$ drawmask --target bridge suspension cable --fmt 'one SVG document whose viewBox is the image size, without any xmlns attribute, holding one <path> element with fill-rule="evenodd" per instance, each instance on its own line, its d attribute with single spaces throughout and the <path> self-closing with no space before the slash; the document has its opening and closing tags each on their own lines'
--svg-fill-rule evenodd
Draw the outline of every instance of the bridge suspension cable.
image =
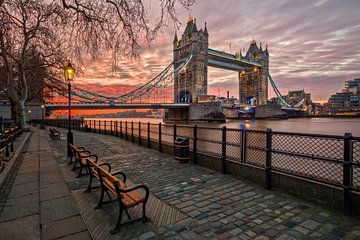
<svg viewBox="0 0 360 240">
<path fill-rule="evenodd" d="M 298 103 L 295 104 L 289 103 L 286 99 L 281 93 L 278 89 L 270 74 L 269 73 L 268 78 L 273 89 L 277 97 L 281 102 L 281 106 L 282 105 L 286 107 L 293 108 L 299 108 L 304 103 L 305 99 L 306 98 L 301 99 Z"/>
<path fill-rule="evenodd" d="M 165 88 L 170 85 L 173 81 L 173 77 L 178 74 L 190 62 L 194 55 L 192 54 L 184 60 L 176 69 L 171 70 L 173 63 L 171 63 L 163 70 L 152 79 L 148 82 L 137 88 L 127 93 L 118 96 L 112 97 L 106 96 L 84 89 L 74 86 L 71 94 L 72 98 L 75 99 L 75 98 L 81 102 L 119 102 L 124 103 L 135 100 L 141 99 L 144 95 L 148 94 L 152 91 L 157 91 L 157 89 Z M 54 77 L 47 78 L 53 83 L 62 85 L 66 89 L 67 85 L 65 82 L 58 79 Z M 64 94 L 59 93 L 63 96 Z"/>
</svg>

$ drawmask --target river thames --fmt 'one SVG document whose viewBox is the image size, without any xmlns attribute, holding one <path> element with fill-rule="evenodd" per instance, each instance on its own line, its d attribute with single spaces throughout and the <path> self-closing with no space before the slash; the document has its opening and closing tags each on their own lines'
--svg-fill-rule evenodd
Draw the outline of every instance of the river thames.
<svg viewBox="0 0 360 240">
<path fill-rule="evenodd" d="M 207 126 L 218 127 L 227 126 L 228 128 L 241 129 L 263 130 L 270 128 L 274 131 L 292 132 L 299 133 L 312 133 L 319 134 L 340 135 L 344 135 L 344 133 L 351 133 L 355 136 L 360 136 L 360 118 L 292 118 L 294 119 L 278 120 L 227 120 L 226 123 L 196 123 L 198 126 Z M 147 123 L 145 122 L 156 123 L 163 122 L 161 118 L 85 118 L 88 120 L 97 120 L 138 122 Z M 188 123 L 191 125 L 196 124 L 194 123 Z"/>
</svg>

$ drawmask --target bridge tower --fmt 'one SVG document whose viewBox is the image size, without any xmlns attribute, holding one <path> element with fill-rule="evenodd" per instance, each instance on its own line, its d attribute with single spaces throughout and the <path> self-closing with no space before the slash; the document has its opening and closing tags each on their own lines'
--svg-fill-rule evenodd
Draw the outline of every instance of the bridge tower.
<svg viewBox="0 0 360 240">
<path fill-rule="evenodd" d="M 186 68 L 181 71 L 180 74 L 176 75 L 174 81 L 174 102 L 186 102 L 188 103 L 197 102 L 198 96 L 207 95 L 207 77 L 208 55 L 208 35 L 206 23 L 204 29 L 197 30 L 196 20 L 189 16 L 185 30 L 179 40 L 176 33 L 175 34 L 173 45 L 173 54 L 174 66 L 175 70 L 189 55 L 193 54 L 192 60 L 187 64 Z"/>
<path fill-rule="evenodd" d="M 269 64 L 269 54 L 267 48 L 263 51 L 261 43 L 259 48 L 255 40 L 252 40 L 250 44 L 249 48 L 244 58 L 249 61 L 256 62 L 261 64 L 261 68 L 254 68 L 247 71 L 239 71 L 239 97 L 240 103 L 246 103 L 250 104 L 251 102 L 257 105 L 263 105 L 267 103 L 268 95 L 268 86 Z"/>
</svg>

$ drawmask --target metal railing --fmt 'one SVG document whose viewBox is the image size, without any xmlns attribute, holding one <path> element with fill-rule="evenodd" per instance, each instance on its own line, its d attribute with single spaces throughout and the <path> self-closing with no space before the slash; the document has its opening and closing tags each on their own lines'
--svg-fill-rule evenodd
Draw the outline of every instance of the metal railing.
<svg viewBox="0 0 360 240">
<path fill-rule="evenodd" d="M 282 173 L 342 188 L 344 193 L 344 199 L 345 213 L 349 213 L 351 206 L 351 194 L 355 192 L 360 193 L 360 138 L 347 133 L 343 136 L 281 132 L 269 130 L 264 131 L 256 130 L 234 129 L 225 127 L 219 128 L 190 125 L 133 122 L 123 121 L 89 120 L 82 121 L 74 120 L 72 126 L 76 130 L 113 135 L 149 147 L 157 147 L 159 151 L 163 150 L 164 145 L 173 147 L 176 137 L 189 137 L 192 160 L 195 164 L 199 154 L 213 157 L 221 160 L 221 172 L 226 173 L 227 162 L 231 162 L 261 168 L 265 170 L 266 187 L 270 190 L 272 172 Z M 67 120 L 57 119 L 48 119 L 47 124 L 67 128 Z"/>
</svg>

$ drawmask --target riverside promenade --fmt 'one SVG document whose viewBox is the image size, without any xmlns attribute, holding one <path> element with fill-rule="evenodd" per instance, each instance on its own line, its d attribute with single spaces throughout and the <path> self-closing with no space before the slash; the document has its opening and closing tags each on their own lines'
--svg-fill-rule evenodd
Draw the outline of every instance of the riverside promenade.
<svg viewBox="0 0 360 240">
<path fill-rule="evenodd" d="M 255 239 L 259 240 L 272 239 L 360 239 L 360 219 L 345 217 L 341 213 L 331 211 L 276 191 L 269 191 L 255 184 L 199 166 L 191 164 L 180 164 L 174 160 L 172 156 L 139 146 L 116 137 L 104 135 L 74 131 L 74 144 L 84 146 L 99 157 L 99 161 L 111 164 L 112 172 L 124 171 L 132 184 L 147 184 L 151 193 L 148 209 L 151 222 L 144 224 L 140 222 L 123 227 L 117 235 L 110 235 L 109 230 L 115 225 L 118 208 L 115 203 L 98 210 L 93 209 L 99 198 L 99 192 L 84 193 L 89 177 L 75 178 L 76 174 L 67 164 L 65 130 L 60 128 L 62 135 L 61 140 L 50 140 L 44 130 L 34 129 L 23 158 L 14 174 L 7 199 L 1 199 L 5 206 L 0 215 L 0 239 L 137 239 L 141 240 L 150 239 Z M 129 213 L 137 215 L 136 211 Z"/>
</svg>

